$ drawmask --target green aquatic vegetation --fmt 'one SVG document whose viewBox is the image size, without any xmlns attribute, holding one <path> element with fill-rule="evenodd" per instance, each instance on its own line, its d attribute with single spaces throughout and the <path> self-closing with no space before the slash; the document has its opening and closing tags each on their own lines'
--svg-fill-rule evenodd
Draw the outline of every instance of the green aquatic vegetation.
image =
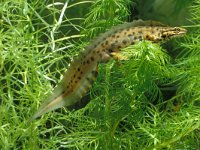
<svg viewBox="0 0 200 150">
<path fill-rule="evenodd" d="M 130 8 L 135 3 L 129 0 L 79 1 L 67 1 L 64 3 L 52 1 L 36 1 L 34 0 L 30 2 L 24 1 L 7 1 L 1 2 L 0 9 L 0 98 L 0 149 L 122 149 L 198 149 L 200 144 L 199 139 L 200 115 L 199 101 L 200 95 L 199 82 L 199 28 L 200 4 L 199 0 L 195 0 L 189 10 L 191 14 L 191 19 L 192 25 L 185 26 L 189 31 L 185 37 L 168 41 L 166 44 L 156 44 L 146 41 L 140 42 L 121 51 L 130 59 L 123 61 L 116 61 L 112 60 L 108 63 L 99 65 L 99 75 L 91 90 L 87 94 L 82 101 L 90 101 L 86 106 L 75 111 L 64 108 L 46 114 L 33 122 L 29 122 L 30 117 L 35 113 L 39 106 L 60 80 L 70 61 L 77 54 L 91 41 L 93 37 L 104 31 L 109 30 L 110 27 L 126 21 L 130 13 Z M 177 4 L 181 0 L 177 0 Z"/>
</svg>

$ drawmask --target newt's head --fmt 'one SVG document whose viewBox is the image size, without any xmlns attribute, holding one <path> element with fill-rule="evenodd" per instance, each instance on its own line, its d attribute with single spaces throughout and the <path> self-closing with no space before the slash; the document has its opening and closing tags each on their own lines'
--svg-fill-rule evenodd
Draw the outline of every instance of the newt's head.
<svg viewBox="0 0 200 150">
<path fill-rule="evenodd" d="M 165 41 L 175 37 L 179 37 L 184 35 L 185 33 L 186 35 L 187 30 L 183 28 L 179 27 L 171 27 L 165 26 L 167 27 L 160 26 L 156 26 L 158 27 L 152 28 L 152 32 L 150 35 L 149 33 L 145 34 L 144 39 L 149 40 L 156 43 L 161 41 Z"/>
<path fill-rule="evenodd" d="M 182 35 L 186 34 L 187 30 L 183 28 L 179 27 L 167 27 L 162 29 L 161 28 L 161 32 L 160 36 L 161 40 L 165 40 L 170 39 L 174 37 L 184 36 Z"/>
</svg>

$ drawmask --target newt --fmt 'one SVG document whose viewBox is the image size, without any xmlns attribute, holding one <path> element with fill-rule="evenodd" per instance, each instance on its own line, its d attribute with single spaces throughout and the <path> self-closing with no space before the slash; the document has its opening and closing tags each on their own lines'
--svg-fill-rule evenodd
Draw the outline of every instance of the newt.
<svg viewBox="0 0 200 150">
<path fill-rule="evenodd" d="M 155 21 L 148 21 L 139 20 L 119 25 L 100 35 L 96 38 L 87 46 L 86 46 L 84 52 L 80 53 L 78 57 L 73 60 L 65 73 L 63 78 L 60 83 L 54 90 L 52 95 L 43 103 L 39 109 L 34 115 L 31 119 L 34 119 L 46 113 L 64 106 L 70 106 L 74 104 L 80 100 L 89 89 L 95 80 L 98 74 L 97 68 L 100 63 L 109 61 L 111 58 L 118 59 L 123 59 L 123 56 L 120 55 L 120 49 L 124 48 L 128 46 L 136 43 L 143 40 L 148 40 L 156 43 L 161 41 L 165 41 L 172 38 L 181 36 L 186 34 L 187 30 L 183 28 L 179 27 L 171 27 Z"/>
</svg>

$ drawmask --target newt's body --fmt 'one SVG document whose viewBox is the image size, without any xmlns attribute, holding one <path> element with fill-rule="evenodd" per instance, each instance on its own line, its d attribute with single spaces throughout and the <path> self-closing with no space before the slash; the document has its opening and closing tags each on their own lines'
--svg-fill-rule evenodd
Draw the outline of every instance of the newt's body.
<svg viewBox="0 0 200 150">
<path fill-rule="evenodd" d="M 97 75 L 97 68 L 99 63 L 108 61 L 112 57 L 120 59 L 120 52 L 119 54 L 120 49 L 136 43 L 142 40 L 149 40 L 153 42 L 157 42 L 161 41 L 178 36 L 180 36 L 186 33 L 185 29 L 177 27 L 170 27 L 154 21 L 145 21 L 140 20 L 120 25 L 101 35 L 92 42 L 89 46 L 85 48 L 85 51 L 80 54 L 79 57 L 73 60 L 64 76 L 64 77 L 60 84 L 55 88 L 54 93 L 40 108 L 36 114 L 34 115 L 32 119 L 39 117 L 43 114 L 56 109 L 64 106 L 68 106 L 72 105 L 80 100 L 82 96 L 86 93 L 94 81 Z"/>
</svg>

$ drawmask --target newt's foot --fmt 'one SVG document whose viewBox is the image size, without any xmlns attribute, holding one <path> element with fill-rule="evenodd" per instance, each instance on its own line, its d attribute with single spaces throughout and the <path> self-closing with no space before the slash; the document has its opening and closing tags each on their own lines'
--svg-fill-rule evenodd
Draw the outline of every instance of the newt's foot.
<svg viewBox="0 0 200 150">
<path fill-rule="evenodd" d="M 112 52 L 111 55 L 114 59 L 119 60 L 128 60 L 128 57 L 118 52 Z"/>
</svg>

